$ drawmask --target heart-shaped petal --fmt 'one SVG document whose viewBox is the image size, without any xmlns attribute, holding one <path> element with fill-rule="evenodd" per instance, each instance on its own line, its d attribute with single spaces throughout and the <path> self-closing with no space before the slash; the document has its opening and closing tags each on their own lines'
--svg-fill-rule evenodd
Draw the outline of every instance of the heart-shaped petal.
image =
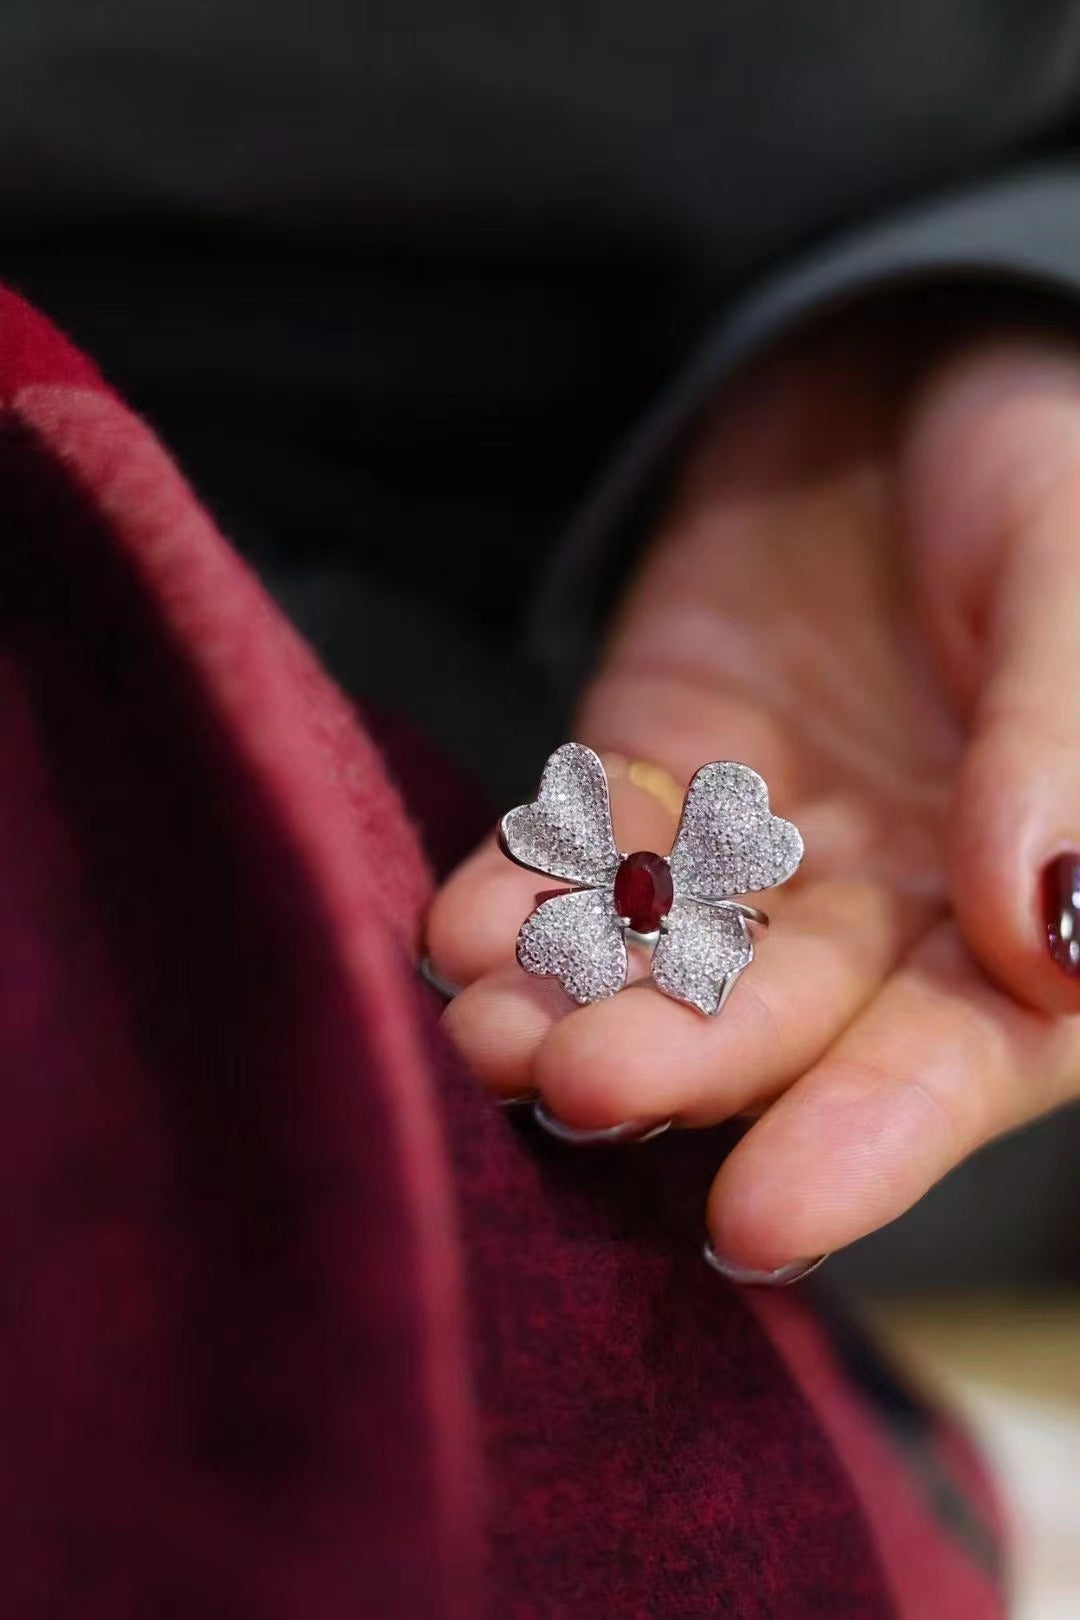
<svg viewBox="0 0 1080 1620">
<path fill-rule="evenodd" d="M 735 910 L 681 898 L 668 916 L 666 929 L 658 941 L 651 964 L 652 980 L 664 993 L 710 1016 L 718 1012 L 741 971 L 752 961 L 753 947 L 744 918 Z"/>
<path fill-rule="evenodd" d="M 548 898 L 527 918 L 518 935 L 517 956 L 520 965 L 530 973 L 558 978 L 571 998 L 582 1004 L 609 997 L 624 987 L 627 970 L 627 948 L 610 898 L 596 889 L 570 891 Z"/>
<path fill-rule="evenodd" d="M 767 786 L 759 774 L 747 766 L 730 760 L 706 764 L 694 775 L 684 802 L 682 817 L 669 860 L 677 892 L 700 900 L 717 900 L 773 887 L 793 875 L 804 853 L 801 835 L 793 824 L 771 814 Z"/>
<path fill-rule="evenodd" d="M 539 873 L 568 882 L 602 887 L 612 882 L 619 858 L 613 833 L 608 786 L 602 762 L 592 749 L 570 742 L 557 749 L 547 760 L 535 801 L 512 810 L 503 818 L 500 830 L 504 851 L 517 863 Z"/>
</svg>

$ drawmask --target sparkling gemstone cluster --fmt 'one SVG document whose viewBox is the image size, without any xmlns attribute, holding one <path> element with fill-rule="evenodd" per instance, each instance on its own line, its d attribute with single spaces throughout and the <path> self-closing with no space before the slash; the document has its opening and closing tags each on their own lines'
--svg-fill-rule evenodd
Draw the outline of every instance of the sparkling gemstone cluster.
<svg viewBox="0 0 1080 1620">
<path fill-rule="evenodd" d="M 747 766 L 726 760 L 701 767 L 689 786 L 675 842 L 668 858 L 648 850 L 620 856 L 613 831 L 607 779 L 600 758 L 582 745 L 570 743 L 555 751 L 547 762 L 536 800 L 511 811 L 501 822 L 501 841 L 508 856 L 530 869 L 576 887 L 543 900 L 521 926 L 517 959 L 528 972 L 557 978 L 576 1001 L 587 1002 L 613 995 L 626 983 L 627 953 L 625 932 L 656 940 L 650 972 L 659 990 L 708 1014 L 717 1011 L 738 975 L 752 959 L 753 949 L 745 918 L 732 899 L 785 881 L 800 863 L 803 843 L 795 826 L 771 814 L 765 782 Z"/>
</svg>

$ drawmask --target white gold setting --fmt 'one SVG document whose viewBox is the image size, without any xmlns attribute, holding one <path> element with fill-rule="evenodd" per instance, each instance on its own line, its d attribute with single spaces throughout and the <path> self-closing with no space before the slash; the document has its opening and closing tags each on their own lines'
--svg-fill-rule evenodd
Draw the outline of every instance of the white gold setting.
<svg viewBox="0 0 1080 1620">
<path fill-rule="evenodd" d="M 615 908 L 614 893 L 622 856 L 615 841 L 606 773 L 599 757 L 583 744 L 566 743 L 547 759 L 536 800 L 510 811 L 501 821 L 500 840 L 504 853 L 520 866 L 573 887 L 544 898 L 523 924 L 517 940 L 517 960 L 528 973 L 557 978 L 573 999 L 582 1004 L 616 995 L 626 985 L 628 944 L 652 949 L 652 983 L 665 994 L 709 1016 L 719 1011 L 754 954 L 748 924 L 768 926 L 766 913 L 735 898 L 784 883 L 796 871 L 803 854 L 802 838 L 793 824 L 771 814 L 766 782 L 747 765 L 725 760 L 703 765 L 689 785 L 674 843 L 666 859 L 675 896 L 654 930 L 639 932 Z"/>
</svg>

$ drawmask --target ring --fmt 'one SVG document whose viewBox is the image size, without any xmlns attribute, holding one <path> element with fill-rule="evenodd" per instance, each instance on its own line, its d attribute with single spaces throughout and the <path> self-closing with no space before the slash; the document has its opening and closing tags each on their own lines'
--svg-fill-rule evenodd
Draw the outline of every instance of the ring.
<svg viewBox="0 0 1080 1620">
<path fill-rule="evenodd" d="M 711 1016 L 718 1013 L 754 954 L 749 924 L 768 927 L 766 912 L 735 897 L 774 887 L 792 877 L 803 856 L 803 841 L 795 825 L 770 813 L 768 789 L 761 776 L 745 764 L 724 760 L 701 766 L 687 788 L 675 840 L 667 857 L 648 850 L 622 854 L 615 843 L 607 775 L 598 754 L 583 745 L 569 742 L 556 749 L 545 765 L 536 799 L 507 813 L 499 825 L 502 852 L 517 865 L 570 886 L 544 896 L 523 924 L 517 938 L 517 960 L 525 972 L 558 979 L 572 999 L 582 1005 L 615 995 L 627 984 L 628 945 L 651 950 L 651 983 L 666 995 Z"/>
</svg>

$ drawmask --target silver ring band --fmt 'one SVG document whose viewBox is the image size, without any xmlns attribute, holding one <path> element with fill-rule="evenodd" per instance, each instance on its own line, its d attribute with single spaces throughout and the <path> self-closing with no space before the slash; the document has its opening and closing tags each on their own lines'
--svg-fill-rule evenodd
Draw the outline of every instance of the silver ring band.
<svg viewBox="0 0 1080 1620">
<path fill-rule="evenodd" d="M 746 920 L 767 929 L 770 924 L 769 915 L 762 910 L 746 903 L 730 900 L 722 900 L 706 901 L 700 900 L 696 902 L 715 910 L 726 910 L 737 914 Z"/>
</svg>

